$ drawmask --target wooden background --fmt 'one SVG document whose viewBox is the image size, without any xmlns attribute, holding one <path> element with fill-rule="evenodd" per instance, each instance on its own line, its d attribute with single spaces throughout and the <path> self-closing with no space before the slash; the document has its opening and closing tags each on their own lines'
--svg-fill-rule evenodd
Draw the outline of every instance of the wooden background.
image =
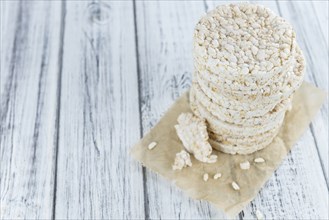
<svg viewBox="0 0 329 220">
<path fill-rule="evenodd" d="M 225 215 L 206 202 L 192 200 L 171 184 L 159 176 L 143 168 L 128 156 L 128 150 L 136 142 L 157 122 L 168 108 L 191 84 L 192 60 L 192 34 L 195 23 L 208 10 L 224 2 L 200 1 L 55 1 L 1 1 L 1 24 L 0 141 L 1 219 L 66 219 L 159 219 L 225 219 Z M 328 219 L 328 101 L 326 103 L 292 151 L 255 199 L 236 219 L 255 219 L 255 210 L 260 210 L 269 219 Z M 328 1 L 292 1 L 268 1 L 261 3 L 269 7 L 292 23 L 298 35 L 298 40 L 307 60 L 306 80 L 328 91 Z"/>
</svg>

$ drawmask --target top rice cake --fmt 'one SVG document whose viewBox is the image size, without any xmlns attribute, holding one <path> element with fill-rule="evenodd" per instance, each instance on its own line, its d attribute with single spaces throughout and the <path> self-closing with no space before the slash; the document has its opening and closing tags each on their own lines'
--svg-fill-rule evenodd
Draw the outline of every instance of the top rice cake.
<svg viewBox="0 0 329 220">
<path fill-rule="evenodd" d="M 206 69 L 212 73 L 220 76 L 231 91 L 242 91 L 246 94 L 251 93 L 260 88 L 261 84 L 265 83 L 268 85 L 269 80 L 278 80 L 278 77 L 286 77 L 286 75 L 296 64 L 296 35 L 291 25 L 282 18 L 276 15 L 270 10 L 262 6 L 249 4 L 232 4 L 220 6 L 211 11 L 197 23 L 194 34 L 194 61 L 197 69 Z M 303 80 L 301 75 L 298 80 Z"/>
</svg>

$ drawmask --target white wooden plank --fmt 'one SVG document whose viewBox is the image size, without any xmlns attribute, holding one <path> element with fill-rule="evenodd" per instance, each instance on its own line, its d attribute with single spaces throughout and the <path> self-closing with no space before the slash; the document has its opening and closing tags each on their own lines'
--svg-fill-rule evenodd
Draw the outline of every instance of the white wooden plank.
<svg viewBox="0 0 329 220">
<path fill-rule="evenodd" d="M 328 64 L 329 60 L 327 46 L 321 31 L 321 27 L 318 22 L 317 16 L 312 7 L 312 2 L 300 2 L 287 3 L 279 2 L 280 10 L 283 16 L 287 18 L 292 23 L 296 30 L 297 38 L 302 49 L 303 49 L 306 60 L 307 68 L 306 80 L 313 82 L 314 84 L 328 92 L 328 74 L 329 76 Z M 321 161 L 322 168 L 324 168 L 327 185 L 329 185 L 328 177 L 329 175 L 329 166 L 328 131 L 328 98 L 327 101 L 323 106 L 320 112 L 312 123 L 311 127 L 311 131 L 316 143 L 316 144 Z"/>
<path fill-rule="evenodd" d="M 129 149 L 140 137 L 137 72 L 135 48 L 135 38 L 132 1 L 108 1 L 104 2 L 80 1 L 67 1 L 64 36 L 64 59 L 61 86 L 60 135 L 59 139 L 56 208 L 56 219 L 144 219 L 144 199 L 141 166 L 132 160 L 128 154 Z"/>
<path fill-rule="evenodd" d="M 316 17 L 317 20 L 316 21 L 319 25 L 321 29 L 322 34 L 325 42 L 326 42 L 328 48 L 329 39 L 328 35 L 329 35 L 328 25 L 329 21 L 329 2 L 327 1 L 312 1 L 312 6 L 314 17 Z"/>
<path fill-rule="evenodd" d="M 60 41 L 61 13 L 61 2 L 40 1 L 30 2 L 20 1 L 1 2 L 1 84 L 0 95 L 1 99 L 0 110 L 0 168 L 0 219 L 50 219 L 52 215 L 54 187 L 56 144 L 56 113 L 58 81 L 58 69 Z"/>
<path fill-rule="evenodd" d="M 248 219 L 255 218 L 255 214 L 256 210 L 260 210 L 267 219 L 328 219 L 328 214 L 327 210 L 328 204 L 328 191 L 319 156 L 318 157 L 317 148 L 309 128 L 282 164 L 258 195 L 256 199 L 246 208 L 241 216 L 244 219 Z M 278 14 L 282 11 L 282 7 L 278 8 L 276 2 L 262 2 L 260 3 L 270 8 Z M 302 37 L 300 32 L 299 34 L 297 29 L 298 39 Z M 282 17 L 288 18 L 287 11 Z M 285 1 L 279 4 L 287 4 Z M 311 74 L 308 69 L 307 75 Z M 303 42 L 299 41 L 300 45 Z M 293 23 L 294 27 L 296 28 L 295 24 Z"/>
<path fill-rule="evenodd" d="M 155 125 L 162 115 L 170 106 L 190 85 L 193 66 L 192 59 L 192 41 L 194 26 L 198 20 L 205 12 L 205 4 L 201 1 L 196 2 L 170 1 L 152 1 L 146 2 L 136 1 L 136 10 L 140 72 L 141 90 L 141 98 L 143 123 L 143 133 L 145 134 L 149 129 Z M 183 192 L 161 177 L 147 170 L 146 171 L 146 188 L 147 192 L 146 215 L 147 219 L 175 219 L 179 218 L 184 219 L 199 219 L 216 218 L 223 219 L 224 215 L 205 202 L 200 201 L 196 201 L 187 197 Z"/>
<path fill-rule="evenodd" d="M 0 67 L 1 72 L 0 77 L 1 77 L 0 84 L 0 94 L 4 94 L 6 82 L 5 78 L 10 75 L 10 70 L 9 72 L 10 67 L 9 63 L 11 62 L 12 57 L 9 52 L 13 50 L 14 42 L 15 31 L 17 27 L 14 23 L 16 22 L 18 16 L 19 8 L 19 2 L 15 2 L 1 1 L 0 4 L 0 8 L 1 12 L 0 17 L 1 33 L 6 33 L 6 35 L 0 34 L 0 49 L 1 63 Z"/>
</svg>

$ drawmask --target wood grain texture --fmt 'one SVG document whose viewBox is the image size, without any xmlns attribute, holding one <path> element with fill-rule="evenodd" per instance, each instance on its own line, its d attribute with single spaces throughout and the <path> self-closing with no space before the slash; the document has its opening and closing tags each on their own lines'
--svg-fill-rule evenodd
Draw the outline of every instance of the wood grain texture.
<svg viewBox="0 0 329 220">
<path fill-rule="evenodd" d="M 193 67 L 192 52 L 192 36 L 195 23 L 205 12 L 229 1 L 81 1 L 0 1 L 0 54 L 1 58 L 0 71 L 0 219 L 111 219 L 226 219 L 225 215 L 207 203 L 190 199 L 172 184 L 133 161 L 128 154 L 129 148 L 156 123 L 179 95 L 190 86 Z M 260 210 L 269 219 L 328 219 L 328 100 L 308 129 L 292 151 L 255 199 L 236 219 L 255 219 L 255 211 Z M 306 79 L 328 92 L 328 1 L 259 1 L 259 3 L 269 7 L 292 23 L 297 33 L 298 41 L 303 50 L 307 63 Z"/>
<path fill-rule="evenodd" d="M 56 96 L 58 89 L 57 79 L 58 73 L 58 53 L 60 42 L 61 2 L 39 1 L 35 2 L 15 1 L 5 2 L 1 1 L 1 73 L 0 78 L 1 86 L 0 95 L 1 99 L 0 106 L 1 117 L 0 122 L 0 211 L 0 219 L 50 219 L 52 215 L 54 190 L 56 135 Z"/>
<path fill-rule="evenodd" d="M 144 208 L 143 187 L 141 167 L 129 157 L 128 150 L 140 137 L 138 101 L 138 93 L 133 14 L 133 5 L 131 1 L 117 2 L 68 1 L 65 8 L 66 14 L 65 18 L 63 58 L 63 67 L 61 84 L 60 117 L 60 131 L 58 153 L 58 166 L 56 196 L 55 217 L 59 219 L 139 219 L 144 218 Z"/>
<path fill-rule="evenodd" d="M 313 17 L 315 17 L 316 23 L 322 28 L 320 28 L 325 42 L 328 48 L 329 40 L 329 36 L 328 38 L 329 33 L 329 29 L 328 25 L 329 21 L 329 12 L 328 14 L 329 8 L 329 2 L 327 1 L 312 1 L 312 6 L 311 6 Z"/>
<path fill-rule="evenodd" d="M 194 2 L 184 2 L 176 1 L 144 2 L 136 1 L 136 16 L 138 43 L 140 74 L 140 92 L 143 133 L 144 134 L 155 125 L 162 115 L 170 106 L 191 84 L 191 75 L 193 67 L 192 58 L 192 39 L 194 26 L 201 15 L 205 13 L 205 6 L 202 1 Z M 192 200 L 183 194 L 183 192 L 159 176 L 147 170 L 146 171 L 146 189 L 147 193 L 146 206 L 146 217 L 150 219 L 174 219 L 178 218 L 187 219 L 193 219 L 224 218 L 224 216 L 218 212 L 206 202 Z"/>
</svg>

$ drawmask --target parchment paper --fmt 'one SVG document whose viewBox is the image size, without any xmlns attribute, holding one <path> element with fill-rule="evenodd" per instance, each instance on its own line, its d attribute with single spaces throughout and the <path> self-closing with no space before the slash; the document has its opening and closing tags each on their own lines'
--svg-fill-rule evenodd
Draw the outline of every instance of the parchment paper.
<svg viewBox="0 0 329 220">
<path fill-rule="evenodd" d="M 321 106 L 326 96 L 326 93 L 310 84 L 304 82 L 300 89 L 297 91 L 294 97 L 292 110 L 286 114 L 284 123 L 278 135 L 270 145 L 264 149 L 249 155 L 230 155 L 215 151 L 213 152 L 218 155 L 218 161 L 214 164 L 207 164 L 199 162 L 192 156 L 192 160 L 193 166 L 184 169 L 180 171 L 172 171 L 172 165 L 176 154 L 184 148 L 178 137 L 174 128 L 178 115 L 183 112 L 191 112 L 188 101 L 188 92 L 181 96 L 172 106 L 153 129 L 138 142 L 131 150 L 131 154 L 133 158 L 140 162 L 146 167 L 174 183 L 192 198 L 204 200 L 208 201 L 223 211 L 229 216 L 235 216 L 255 197 L 260 189 L 271 176 L 291 149 L 294 144 L 308 127 L 309 123 Z M 250 170 L 241 170 L 239 164 L 247 160 L 251 163 Z M 233 190 L 231 186 L 231 181 L 236 181 L 240 187 L 240 191 Z M 256 164 L 252 161 L 258 157 L 264 158 L 267 162 L 260 164 Z M 148 150 L 148 144 L 154 141 L 158 143 L 156 147 L 152 150 Z M 222 173 L 222 177 L 216 181 L 211 177 L 218 172 Z M 203 173 L 208 172 L 210 177 L 207 182 L 203 182 Z"/>
</svg>

